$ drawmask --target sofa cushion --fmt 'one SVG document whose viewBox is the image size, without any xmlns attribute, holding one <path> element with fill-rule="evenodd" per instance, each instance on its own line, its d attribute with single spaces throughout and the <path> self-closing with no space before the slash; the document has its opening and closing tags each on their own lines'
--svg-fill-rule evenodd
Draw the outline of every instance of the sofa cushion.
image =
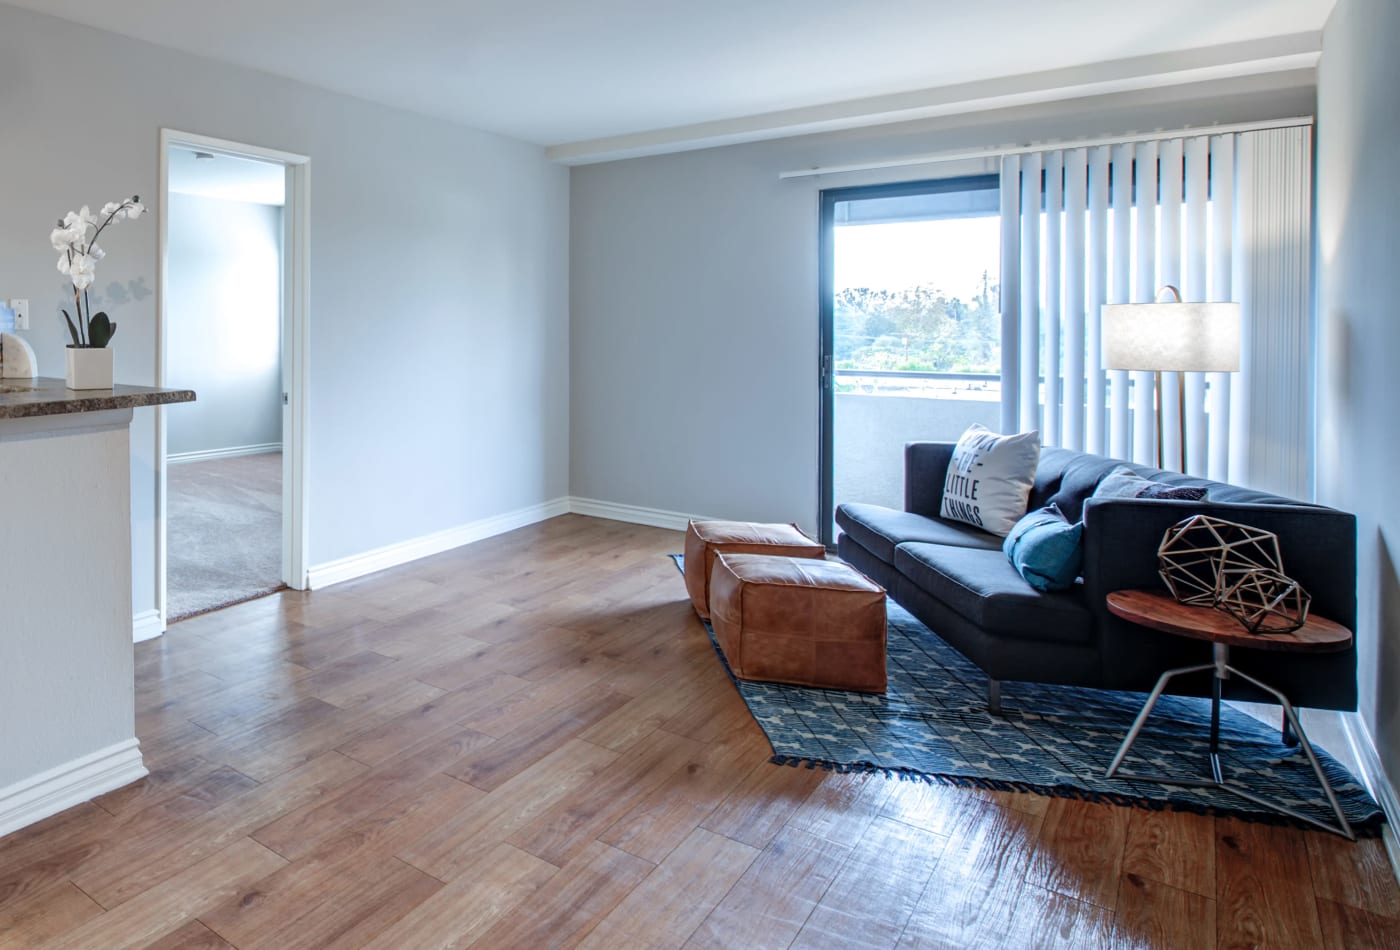
<svg viewBox="0 0 1400 950">
<path fill-rule="evenodd" d="M 836 523 L 860 545 L 887 563 L 894 564 L 896 545 L 908 541 L 925 542 L 965 548 L 1000 550 L 1001 539 L 971 526 L 869 504 L 845 504 L 838 506 L 835 517 Z"/>
<path fill-rule="evenodd" d="M 1084 455 L 1080 452 L 1053 446 L 1043 446 L 1028 501 L 1029 510 L 1037 510 L 1049 504 L 1051 499 L 1060 489 L 1066 468 Z"/>
<path fill-rule="evenodd" d="M 1072 457 L 1064 460 L 1060 478 L 1055 490 L 1045 500 L 1044 504 L 1055 503 L 1070 522 L 1081 520 L 1083 503 L 1092 496 L 1101 480 L 1122 463 L 1116 460 L 1093 455 L 1070 453 Z"/>
<path fill-rule="evenodd" d="M 895 552 L 895 566 L 901 575 L 989 634 L 1015 638 L 1080 644 L 1092 641 L 1093 620 L 1084 602 L 1082 584 L 1066 592 L 1046 593 L 1034 590 L 1017 572 L 999 548 L 992 551 L 917 542 L 900 543 Z"/>
</svg>

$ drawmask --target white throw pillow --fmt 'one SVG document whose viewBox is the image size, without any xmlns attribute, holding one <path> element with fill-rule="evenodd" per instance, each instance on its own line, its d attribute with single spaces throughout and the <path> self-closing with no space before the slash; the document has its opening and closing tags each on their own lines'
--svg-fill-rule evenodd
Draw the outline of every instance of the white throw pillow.
<svg viewBox="0 0 1400 950">
<path fill-rule="evenodd" d="M 1010 435 L 999 435 L 975 423 L 959 439 L 947 470 L 940 513 L 943 518 L 968 523 L 997 536 L 1006 536 L 1019 519 L 1027 513 L 1028 501 L 1038 463 L 1041 445 L 1039 431 L 1034 431 Z"/>
</svg>

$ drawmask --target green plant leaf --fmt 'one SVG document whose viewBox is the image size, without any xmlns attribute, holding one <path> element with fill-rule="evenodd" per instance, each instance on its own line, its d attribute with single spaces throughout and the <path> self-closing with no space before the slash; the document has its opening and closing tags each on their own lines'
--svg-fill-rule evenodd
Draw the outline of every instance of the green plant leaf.
<svg viewBox="0 0 1400 950">
<path fill-rule="evenodd" d="M 61 311 L 65 319 L 74 346 L 82 346 L 81 341 L 77 327 L 73 320 L 65 309 Z"/>
<path fill-rule="evenodd" d="M 99 312 L 90 319 L 88 326 L 91 346 L 95 348 L 105 348 L 116 329 L 105 312 Z"/>
</svg>

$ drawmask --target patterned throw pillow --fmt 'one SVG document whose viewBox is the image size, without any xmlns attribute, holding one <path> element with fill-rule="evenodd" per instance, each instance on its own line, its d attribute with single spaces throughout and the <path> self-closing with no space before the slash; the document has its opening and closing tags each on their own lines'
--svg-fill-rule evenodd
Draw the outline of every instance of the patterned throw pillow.
<svg viewBox="0 0 1400 950">
<path fill-rule="evenodd" d="M 971 524 L 997 536 L 1005 536 L 1025 513 L 1040 454 L 1040 435 L 1038 431 L 1007 435 L 994 434 L 979 424 L 974 424 L 959 439 L 947 470 L 940 513 L 943 518 Z"/>
<path fill-rule="evenodd" d="M 1033 588 L 1043 591 L 1065 590 L 1072 587 L 1082 568 L 1083 523 L 1070 524 L 1056 504 L 1044 508 L 1027 514 L 1017 522 L 1003 543 L 1003 550 L 1017 571 Z"/>
<path fill-rule="evenodd" d="M 1198 501 L 1206 499 L 1208 489 L 1201 486 L 1170 485 L 1151 481 L 1136 474 L 1127 466 L 1119 465 L 1100 481 L 1093 494 L 1094 498 L 1161 499 Z"/>
</svg>

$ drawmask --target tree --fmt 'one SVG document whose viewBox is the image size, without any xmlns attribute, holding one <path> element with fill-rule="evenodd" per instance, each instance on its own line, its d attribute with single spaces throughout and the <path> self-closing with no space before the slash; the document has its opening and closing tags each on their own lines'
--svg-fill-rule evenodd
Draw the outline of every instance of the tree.
<svg viewBox="0 0 1400 950">
<path fill-rule="evenodd" d="M 894 370 L 936 372 L 998 373 L 1000 345 L 999 288 L 991 283 L 989 274 L 984 272 L 981 292 L 970 301 L 948 296 L 931 284 L 897 290 L 862 288 L 849 288 L 837 293 L 834 300 L 835 354 L 840 369 Z"/>
</svg>

